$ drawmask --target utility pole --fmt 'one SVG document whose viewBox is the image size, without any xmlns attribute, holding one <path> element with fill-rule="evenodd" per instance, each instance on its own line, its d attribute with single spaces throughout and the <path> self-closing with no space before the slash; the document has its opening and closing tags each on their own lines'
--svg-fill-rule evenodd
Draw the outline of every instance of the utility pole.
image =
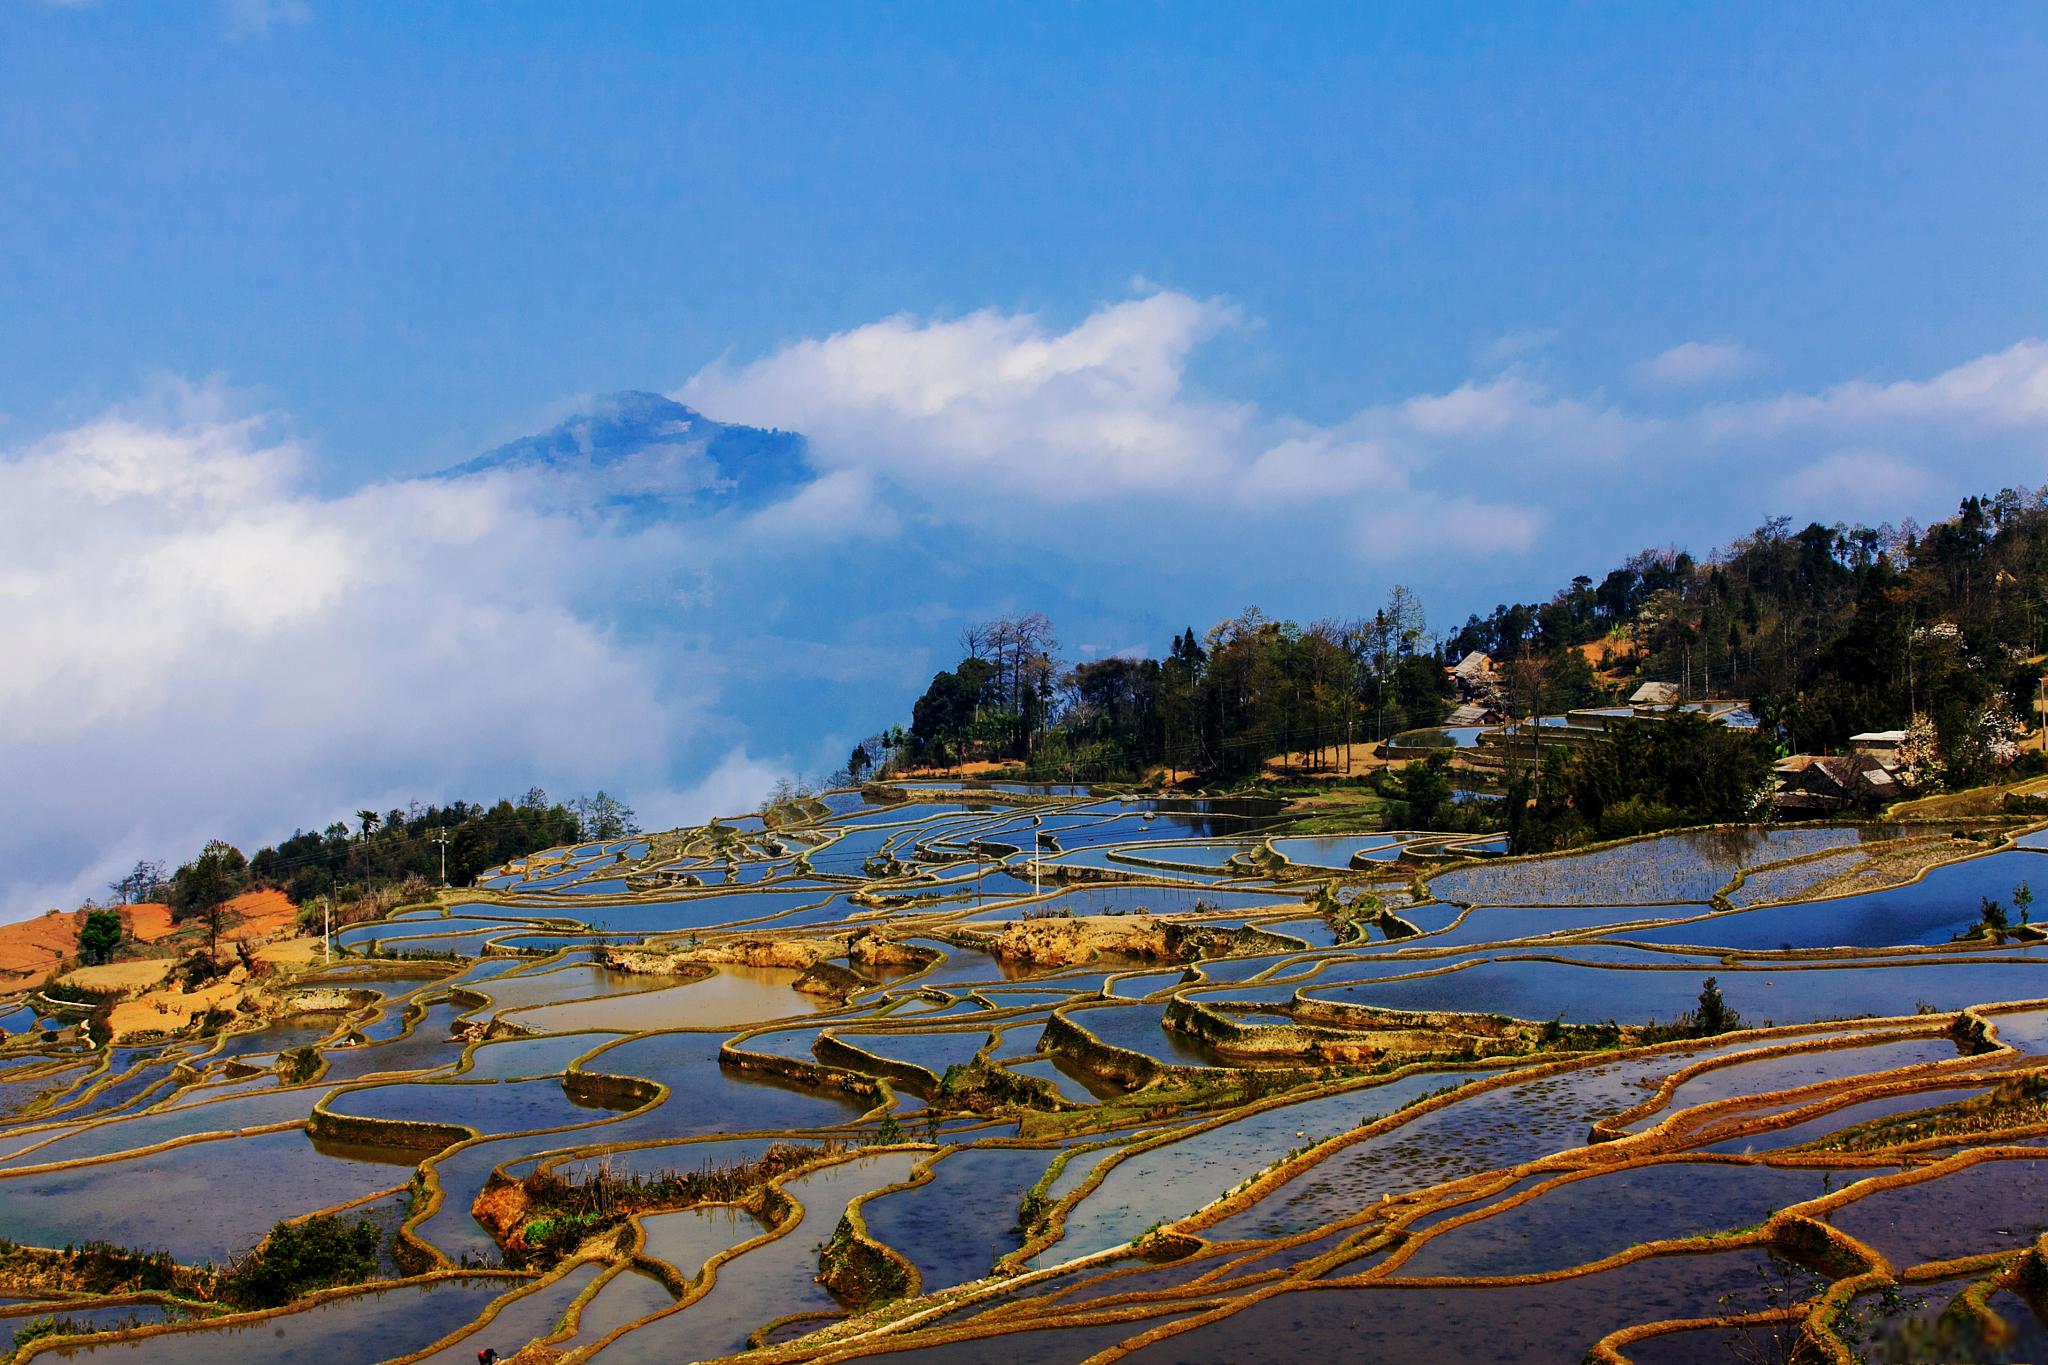
<svg viewBox="0 0 2048 1365">
<path fill-rule="evenodd" d="M 440 852 L 440 879 L 443 889 L 448 886 L 446 863 L 447 846 L 449 841 L 444 829 L 436 829 L 430 841 L 438 845 Z"/>
<path fill-rule="evenodd" d="M 323 898 L 323 962 L 331 965 L 331 907 L 332 899 L 331 894 Z"/>
</svg>

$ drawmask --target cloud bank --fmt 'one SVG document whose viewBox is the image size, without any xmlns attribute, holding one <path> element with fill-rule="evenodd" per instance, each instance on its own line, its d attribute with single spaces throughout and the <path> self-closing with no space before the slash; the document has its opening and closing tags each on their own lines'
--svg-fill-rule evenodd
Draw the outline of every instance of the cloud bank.
<svg viewBox="0 0 2048 1365">
<path fill-rule="evenodd" d="M 1710 548 L 1770 516 L 1929 519 L 1967 493 L 2038 478 L 2048 419 L 2048 343 L 2029 339 L 1925 377 L 1856 377 L 1812 391 L 1770 391 L 1723 368 L 1711 402 L 1665 388 L 1653 409 L 1554 383 L 1510 354 L 1484 371 L 1321 423 L 1199 388 L 1189 369 L 1204 342 L 1248 322 L 1230 302 L 1152 289 L 1064 325 L 1028 311 L 888 319 L 704 368 L 676 392 L 711 417 L 807 432 L 810 466 L 768 503 L 709 510 L 680 487 L 656 515 L 620 515 L 603 477 L 554 468 L 387 482 L 323 496 L 290 425 L 216 384 L 167 383 L 120 407 L 0 453 L 0 700 L 11 722 L 0 730 L 0 918 L 78 902 L 137 856 L 181 858 L 215 834 L 253 846 L 370 804 L 607 787 L 662 822 L 744 808 L 782 771 L 831 768 L 860 733 L 901 716 L 965 619 L 1027 607 L 1047 608 L 1073 640 L 1158 648 L 1167 633 L 1254 602 L 1301 616 L 1369 611 L 1395 580 L 1422 591 L 1440 626 L 1507 596 L 1528 597 L 1652 542 Z"/>
<path fill-rule="evenodd" d="M 11 718 L 0 759 L 7 772 L 0 862 L 28 875 L 5 886 L 5 910 L 17 913 L 95 891 L 126 858 L 179 855 L 214 833 L 271 839 L 350 807 L 427 796 L 517 792 L 537 773 L 574 786 L 666 788 L 665 753 L 645 740 L 690 726 L 706 698 L 641 644 L 613 633 L 589 602 L 653 545 L 569 517 L 534 511 L 514 479 L 400 482 L 323 499 L 303 487 L 304 454 L 216 388 L 171 385 L 141 403 L 41 441 L 0 462 L 0 617 L 13 647 L 0 654 L 0 702 Z"/>
<path fill-rule="evenodd" d="M 1573 422 L 1570 406 L 1507 380 L 1493 387 L 1360 414 L 1347 422 L 1322 427 L 1262 411 L 1257 405 L 1194 392 L 1185 380 L 1189 358 L 1203 342 L 1244 320 L 1229 302 L 1161 291 L 1103 306 L 1063 332 L 1033 314 L 985 310 L 955 319 L 891 318 L 820 339 L 799 341 L 747 364 L 715 363 L 685 382 L 675 396 L 724 420 L 802 430 L 823 467 L 886 478 L 960 519 L 1010 524 L 1019 504 L 1057 512 L 1061 526 L 1103 529 L 1105 520 L 1121 522 L 1120 541 L 1148 523 L 1184 528 L 1189 518 L 1228 514 L 1268 530 L 1336 497 L 1356 500 L 1349 518 L 1319 515 L 1348 557 L 1381 561 L 1410 547 L 1400 539 L 1365 535 L 1359 523 L 1366 513 L 1396 523 L 1433 520 L 1446 549 L 1469 554 L 1525 550 L 1543 526 L 1542 509 L 1431 488 L 1415 476 L 1431 463 L 1428 444 L 1440 437 L 1482 446 L 1517 423 Z"/>
<path fill-rule="evenodd" d="M 729 419 L 807 431 L 819 464 L 911 490 L 953 523 L 976 524 L 1009 543 L 1066 550 L 1091 535 L 1127 550 L 1124 562 L 1157 562 L 1195 526 L 1219 559 L 1315 549 L 1319 557 L 1455 589 L 1480 579 L 1470 566 L 1522 561 L 1512 592 L 1539 592 L 1552 574 L 1593 568 L 1649 540 L 1724 540 L 1774 512 L 1828 518 L 1929 516 L 1970 491 L 2036 476 L 2031 457 L 2048 420 L 2048 343 L 2029 340 L 1923 379 L 1850 380 L 1812 392 L 1760 390 L 1764 355 L 1734 340 L 1683 342 L 1633 368 L 1628 378 L 1660 400 L 1644 409 L 1597 390 L 1562 391 L 1520 357 L 1556 340 L 1551 332 L 1524 333 L 1487 349 L 1488 371 L 1319 425 L 1191 386 L 1188 361 L 1206 341 L 1247 321 L 1231 302 L 1152 290 L 1104 305 L 1064 329 L 1035 313 L 986 310 L 948 319 L 899 316 L 702 369 L 676 392 L 684 401 Z M 1709 388 L 1720 396 L 1686 405 L 1686 394 Z"/>
</svg>

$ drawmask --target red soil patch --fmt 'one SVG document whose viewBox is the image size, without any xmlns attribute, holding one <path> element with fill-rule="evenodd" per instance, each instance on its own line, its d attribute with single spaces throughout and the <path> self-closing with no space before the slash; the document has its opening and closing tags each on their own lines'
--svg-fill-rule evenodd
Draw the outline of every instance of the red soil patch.
<svg viewBox="0 0 2048 1365">
<path fill-rule="evenodd" d="M 1297 751 L 1267 759 L 1263 765 L 1266 772 L 1275 778 L 1326 780 L 1358 775 L 1386 765 L 1378 742 L 1360 742 L 1347 747 L 1341 744 L 1327 746 L 1320 752 L 1322 761 L 1313 766 L 1302 766 L 1303 754 Z"/>
<path fill-rule="evenodd" d="M 75 955 L 84 912 L 52 912 L 29 920 L 0 925 L 0 992 L 43 984 L 60 961 Z M 223 919 L 223 937 L 230 940 L 254 940 L 294 928 L 298 908 L 279 890 L 246 891 L 228 902 Z M 154 944 L 168 938 L 174 930 L 168 906 L 160 903 L 142 903 L 119 907 L 131 937 L 139 943 Z"/>
<path fill-rule="evenodd" d="M 129 936 L 139 942 L 154 943 L 168 936 L 174 929 L 169 906 L 162 903 L 138 903 L 121 907 Z"/>
<path fill-rule="evenodd" d="M 74 954 L 82 918 L 81 913 L 53 911 L 35 918 L 0 926 L 0 990 L 42 983 L 60 961 Z"/>
<path fill-rule="evenodd" d="M 1626 673 L 1635 660 L 1634 644 L 1624 638 L 1609 637 L 1604 639 L 1583 644 L 1576 647 L 1591 667 L 1611 682 Z"/>
<path fill-rule="evenodd" d="M 1015 760 L 998 761 L 977 760 L 951 766 L 907 769 L 896 775 L 902 778 L 919 780 L 948 779 L 970 780 L 1014 771 L 1022 766 Z M 885 784 L 890 779 L 881 778 Z"/>
<path fill-rule="evenodd" d="M 233 940 L 251 940 L 263 937 L 279 930 L 289 930 L 296 924 L 297 908 L 283 892 L 272 888 L 242 893 L 225 903 L 223 919 L 223 937 Z"/>
</svg>

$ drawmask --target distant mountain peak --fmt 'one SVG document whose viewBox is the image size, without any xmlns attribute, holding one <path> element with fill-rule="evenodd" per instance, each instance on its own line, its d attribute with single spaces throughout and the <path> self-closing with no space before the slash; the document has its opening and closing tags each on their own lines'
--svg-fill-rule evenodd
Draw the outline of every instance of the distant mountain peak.
<svg viewBox="0 0 2048 1365">
<path fill-rule="evenodd" d="M 684 499 L 720 506 L 757 507 L 784 497 L 809 478 L 805 439 L 797 433 L 722 423 L 661 394 L 624 390 L 591 397 L 582 410 L 542 432 L 510 442 L 444 471 L 441 477 L 456 478 L 503 470 L 532 471 L 561 476 L 584 484 L 592 500 L 641 502 Z"/>
</svg>

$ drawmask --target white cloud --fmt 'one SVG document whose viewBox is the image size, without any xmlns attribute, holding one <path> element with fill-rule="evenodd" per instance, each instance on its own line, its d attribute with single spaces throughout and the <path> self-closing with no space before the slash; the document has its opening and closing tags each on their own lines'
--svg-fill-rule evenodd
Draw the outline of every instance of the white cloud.
<svg viewBox="0 0 2048 1365">
<path fill-rule="evenodd" d="M 1286 436 L 1259 453 L 1248 468 L 1243 490 L 1247 500 L 1286 504 L 1314 498 L 1354 494 L 1377 487 L 1398 486 L 1407 478 L 1402 458 L 1387 445 L 1370 440 L 1345 440 L 1333 432 L 1306 428 L 1298 434 Z"/>
<path fill-rule="evenodd" d="M 1723 437 L 1755 437 L 1803 431 L 1850 432 L 1895 423 L 1938 424 L 1955 434 L 1975 434 L 2048 426 L 2048 342 L 2030 338 L 2003 350 L 1964 362 L 1925 380 L 1903 379 L 1881 383 L 1861 379 L 1837 384 L 1813 393 L 1789 393 L 1765 400 L 1723 405 L 1707 414 L 1712 432 Z"/>
<path fill-rule="evenodd" d="M 984 310 L 961 318 L 923 320 L 901 315 L 819 339 L 796 341 L 747 364 L 719 361 L 690 378 L 676 396 L 724 420 L 802 430 L 821 467 L 864 471 L 910 490 L 947 519 L 1000 524 L 1007 534 L 1071 543 L 1079 527 L 1113 524 L 1121 546 L 1156 545 L 1147 525 L 1182 525 L 1187 512 L 1251 513 L 1258 523 L 1225 532 L 1249 538 L 1309 508 L 1316 524 L 1336 529 L 1344 520 L 1336 499 L 1368 500 L 1384 515 L 1427 511 L 1454 501 L 1499 522 L 1529 518 L 1529 509 L 1428 485 L 1439 451 L 1453 447 L 1463 462 L 1491 459 L 1504 437 L 1555 444 L 1564 458 L 1607 458 L 1636 439 L 1636 429 L 1597 402 L 1558 397 L 1516 374 L 1355 416 L 1332 427 L 1309 423 L 1196 391 L 1186 382 L 1187 361 L 1204 340 L 1245 320 L 1228 302 L 1160 291 L 1102 306 L 1064 332 L 1034 314 Z M 1445 527 L 1444 544 L 1483 553 L 1494 541 Z M 1025 527 L 1031 509 L 1054 512 L 1035 534 Z"/>
<path fill-rule="evenodd" d="M 1397 565 L 1412 581 L 1472 582 L 1485 572 L 1494 591 L 1540 592 L 1551 575 L 1598 571 L 1650 540 L 1682 539 L 1705 550 L 1781 511 L 1873 518 L 1933 515 L 1972 487 L 2038 479 L 2033 448 L 2048 419 L 2048 343 L 2027 342 L 1924 379 L 1852 383 L 1760 400 L 1705 402 L 1686 393 L 1760 372 L 1766 357 L 1732 341 L 1688 341 L 1633 369 L 1630 378 L 1660 392 L 1655 411 L 1631 405 L 1598 388 L 1569 392 L 1524 363 L 1316 423 L 1202 390 L 1189 379 L 1190 360 L 1208 338 L 1245 322 L 1233 305 L 1142 285 L 1141 296 L 1109 303 L 1064 329 L 1035 314 L 985 310 L 957 318 L 896 317 L 701 370 L 678 395 L 721 418 L 805 430 L 819 466 L 871 475 L 878 503 L 898 509 L 912 538 L 938 527 L 969 527 L 989 557 L 1059 556 L 1077 572 L 1139 573 L 1185 560 L 1195 545 L 1211 588 L 1278 597 L 1294 589 L 1279 569 L 1330 554 L 1369 568 Z M 1858 482 L 1841 450 L 1881 449 Z M 1517 557 L 1514 586 L 1479 563 Z M 1498 358 L 1543 344 L 1532 335 L 1495 350 Z"/>
<path fill-rule="evenodd" d="M 716 816 L 728 816 L 757 808 L 779 778 L 790 776 L 791 768 L 788 758 L 764 759 L 751 755 L 743 745 L 729 750 L 699 782 L 678 790 L 659 792 L 639 799 L 635 812 L 648 828 L 669 828 L 685 824 L 702 823 Z"/>
<path fill-rule="evenodd" d="M 1942 482 L 1922 466 L 1883 451 L 1845 450 L 1831 453 L 1779 480 L 1775 490 L 1779 505 L 1788 513 L 1830 520 L 1859 518 L 1870 521 L 1893 520 L 1925 510 L 1943 491 Z"/>
<path fill-rule="evenodd" d="M 1386 416 L 1431 450 L 1460 460 L 1483 459 L 1524 463 L 1533 457 L 1549 464 L 1612 462 L 1641 450 L 1667 425 L 1659 420 L 1627 414 L 1596 392 L 1585 397 L 1562 396 L 1525 373 L 1512 370 L 1484 381 L 1469 381 L 1446 393 L 1417 395 L 1395 406 Z M 1361 420 L 1371 422 L 1381 414 L 1364 414 Z"/>
<path fill-rule="evenodd" d="M 368 799 L 498 795 L 539 779 L 593 787 L 666 781 L 647 741 L 688 723 L 700 706 L 688 685 L 580 610 L 575 598 L 632 549 L 571 518 L 535 513 L 507 479 L 379 484 L 339 498 L 318 498 L 297 486 L 298 452 L 255 420 L 227 416 L 218 389 L 174 393 L 161 414 L 114 413 L 0 459 L 0 626 L 11 646 L 0 654 L 0 768 L 10 775 L 0 792 L 0 913 L 18 913 L 94 892 L 123 857 L 182 855 L 213 834 L 265 840 Z"/>
<path fill-rule="evenodd" d="M 1632 373 L 1637 383 L 1646 388 L 1662 390 L 1682 390 L 1723 384 L 1756 373 L 1765 362 L 1762 355 L 1737 343 L 1689 341 L 1672 347 L 1635 366 Z"/>
<path fill-rule="evenodd" d="M 882 497 L 872 476 L 862 470 L 831 471 L 798 491 L 794 496 L 752 514 L 744 526 L 744 537 L 748 543 L 781 543 L 798 547 L 832 546 L 851 539 L 892 539 L 900 529 L 896 513 Z"/>
<path fill-rule="evenodd" d="M 1182 393 L 1182 371 L 1191 350 L 1239 317 L 1225 302 L 1157 293 L 1101 308 L 1067 332 L 1050 332 L 1036 316 L 984 310 L 958 319 L 923 322 L 901 315 L 818 340 L 798 341 L 745 366 L 716 363 L 693 377 L 676 396 L 725 420 L 803 430 L 824 465 L 862 467 L 906 481 L 927 480 L 1029 489 L 1045 502 L 1084 502 L 1169 480 L 1214 479 L 1229 471 L 1228 446 L 1250 416 L 1243 406 L 1194 399 Z"/>
</svg>

